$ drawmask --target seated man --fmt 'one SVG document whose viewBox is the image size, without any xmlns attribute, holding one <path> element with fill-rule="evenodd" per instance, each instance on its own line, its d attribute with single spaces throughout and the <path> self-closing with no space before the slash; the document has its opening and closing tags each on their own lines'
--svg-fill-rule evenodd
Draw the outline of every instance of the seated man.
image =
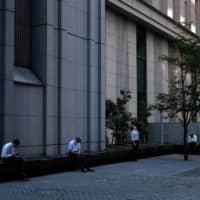
<svg viewBox="0 0 200 200">
<path fill-rule="evenodd" d="M 188 138 L 188 143 L 194 146 L 197 144 L 197 135 L 195 134 L 190 134 Z"/>
<path fill-rule="evenodd" d="M 188 136 L 188 140 L 190 152 L 193 152 L 197 144 L 197 135 L 195 134 L 191 134 Z"/>
<path fill-rule="evenodd" d="M 76 138 L 70 141 L 68 145 L 69 155 L 70 158 L 72 162 L 74 167 L 76 168 L 76 167 L 80 168 L 82 172 L 93 171 L 95 170 L 89 168 L 88 165 L 88 164 L 83 156 L 81 156 L 81 143 L 80 145 L 81 139 L 78 137 L 76 137 Z"/>
<path fill-rule="evenodd" d="M 20 157 L 18 155 L 16 151 L 16 147 L 20 144 L 20 141 L 17 139 L 16 139 L 11 142 L 4 144 L 3 149 L 2 147 L 1 158 L 3 159 L 4 163 L 11 165 L 16 171 L 18 176 L 21 180 L 29 180 L 26 177 L 24 166 L 24 160 Z"/>
</svg>

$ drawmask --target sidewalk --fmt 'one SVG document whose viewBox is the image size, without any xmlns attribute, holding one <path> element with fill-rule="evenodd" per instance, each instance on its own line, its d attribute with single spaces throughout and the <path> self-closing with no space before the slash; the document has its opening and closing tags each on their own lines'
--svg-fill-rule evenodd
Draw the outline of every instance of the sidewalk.
<svg viewBox="0 0 200 200">
<path fill-rule="evenodd" d="M 200 155 L 191 156 L 191 160 L 185 162 L 182 155 L 171 154 L 162 156 L 144 159 L 142 159 L 137 162 L 125 162 L 94 167 L 95 172 L 83 173 L 79 171 L 73 171 L 65 173 L 61 173 L 38 177 L 32 178 L 27 182 L 13 181 L 0 184 L 1 199 L 6 200 L 65 200 L 63 199 L 72 200 L 181 200 L 198 200 L 200 195 L 199 185 L 200 185 Z"/>
</svg>

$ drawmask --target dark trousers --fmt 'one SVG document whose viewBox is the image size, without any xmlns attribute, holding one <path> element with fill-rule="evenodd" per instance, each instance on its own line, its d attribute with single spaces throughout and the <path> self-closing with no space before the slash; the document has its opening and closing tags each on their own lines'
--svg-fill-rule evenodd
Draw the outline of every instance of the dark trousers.
<svg viewBox="0 0 200 200">
<path fill-rule="evenodd" d="M 70 159 L 72 162 L 74 168 L 76 169 L 78 168 L 82 170 L 82 171 L 86 169 L 89 169 L 88 163 L 85 157 L 81 155 L 75 154 L 70 152 L 69 155 Z"/>
<path fill-rule="evenodd" d="M 21 157 L 17 157 L 11 156 L 13 157 L 3 158 L 4 163 L 7 164 L 13 168 L 13 170 L 19 178 L 25 178 L 26 174 L 25 175 L 24 161 Z"/>
<path fill-rule="evenodd" d="M 189 144 L 189 153 L 194 153 L 194 151 L 196 147 L 196 142 L 192 142 L 190 143 Z"/>
<path fill-rule="evenodd" d="M 134 161 L 136 161 L 138 156 L 137 157 L 139 146 L 139 141 L 134 141 L 132 144 L 133 160 Z"/>
</svg>

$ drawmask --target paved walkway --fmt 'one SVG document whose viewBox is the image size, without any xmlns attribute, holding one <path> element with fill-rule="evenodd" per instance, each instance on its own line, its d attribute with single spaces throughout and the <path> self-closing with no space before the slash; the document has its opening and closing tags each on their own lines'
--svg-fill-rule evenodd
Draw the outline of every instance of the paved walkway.
<svg viewBox="0 0 200 200">
<path fill-rule="evenodd" d="M 168 155 L 154 158 L 140 160 L 137 162 L 128 162 L 102 166 L 95 168 L 95 172 L 82 173 L 78 171 L 62 173 L 34 178 L 27 182 L 22 182 L 16 181 L 0 184 L 0 199 L 5 200 L 196 200 L 200 198 L 200 156 L 191 156 L 189 161 L 184 161 L 183 156 L 177 155 Z"/>
</svg>

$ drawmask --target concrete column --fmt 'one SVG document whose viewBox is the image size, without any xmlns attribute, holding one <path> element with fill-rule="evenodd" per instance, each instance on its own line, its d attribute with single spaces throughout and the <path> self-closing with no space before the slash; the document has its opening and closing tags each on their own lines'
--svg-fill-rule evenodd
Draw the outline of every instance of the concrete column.
<svg viewBox="0 0 200 200">
<path fill-rule="evenodd" d="M 99 70 L 100 68 L 99 81 L 99 106 L 98 104 L 99 110 L 99 118 L 98 137 L 98 143 L 99 141 L 98 150 L 100 151 L 105 149 L 105 132 L 106 134 L 105 126 L 106 128 L 105 121 L 106 121 L 105 116 L 105 110 L 106 88 L 106 50 L 105 31 L 105 24 L 106 20 L 105 13 L 106 6 L 105 5 L 105 0 L 100 0 L 99 3 L 99 10 L 100 8 L 99 17 L 100 21 L 99 26 L 99 45 L 98 66 Z"/>
<path fill-rule="evenodd" d="M 145 2 L 151 5 L 152 5 L 152 1 L 154 0 L 144 0 Z"/>
<path fill-rule="evenodd" d="M 61 153 L 61 128 L 62 124 L 61 119 L 61 109 L 62 111 L 61 102 L 62 91 L 61 88 L 61 60 L 62 38 L 62 34 L 61 30 L 62 20 L 61 22 L 62 14 L 62 1 L 48 0 L 46 2 L 46 23 L 44 28 L 46 33 L 46 41 L 45 58 L 46 64 L 45 69 L 46 67 L 45 96 L 44 100 L 45 114 L 45 129 L 46 153 L 48 155 L 53 155 Z"/>
<path fill-rule="evenodd" d="M 162 84 L 162 92 L 167 93 L 168 93 L 168 82 L 169 78 L 168 71 L 168 63 L 166 62 L 162 62 L 161 64 L 161 68 Z M 168 42 L 166 40 L 162 39 L 162 55 L 164 55 L 168 56 Z"/>
<path fill-rule="evenodd" d="M 191 31 L 195 33 L 196 33 L 196 1 L 195 0 L 191 0 Z"/>
<path fill-rule="evenodd" d="M 105 92 L 104 83 L 101 82 L 105 80 L 105 62 L 103 61 L 105 50 L 104 52 L 105 45 L 104 40 L 105 36 L 104 29 L 105 10 L 105 1 L 97 0 L 88 0 L 88 2 L 87 35 L 88 39 L 87 44 L 87 151 L 95 151 L 100 150 L 105 142 L 101 134 L 103 134 L 104 129 L 103 127 L 104 121 L 101 121 L 102 119 L 104 120 L 104 106 L 102 106 L 103 102 L 102 101 L 105 96 Z M 103 140 L 103 142 L 98 140 Z"/>
<path fill-rule="evenodd" d="M 153 6 L 158 9 L 160 8 L 160 0 L 152 0 L 152 6 Z"/>
<path fill-rule="evenodd" d="M 185 9 L 186 23 L 186 27 L 190 29 L 191 31 L 195 33 L 196 31 L 196 22 L 194 21 L 196 21 L 195 17 L 196 19 L 195 14 L 196 16 L 195 9 L 195 0 L 186 0 L 185 3 Z"/>
<path fill-rule="evenodd" d="M 191 21 L 192 23 L 191 18 L 191 13 L 192 15 L 191 11 L 192 9 L 191 10 L 192 3 L 191 5 L 191 0 L 185 0 L 185 26 L 189 29 L 191 29 Z"/>
<path fill-rule="evenodd" d="M 150 105 L 155 104 L 155 83 L 154 85 L 155 74 L 154 63 L 156 58 L 154 58 L 154 46 L 153 33 L 151 32 L 147 32 L 147 84 L 147 105 Z M 149 122 L 155 122 L 155 113 L 153 112 L 151 116 L 148 118 Z"/>
<path fill-rule="evenodd" d="M 167 15 L 171 18 L 173 18 L 173 12 L 174 14 L 173 9 L 173 2 L 175 1 L 171 0 L 168 0 L 167 11 Z"/>
<path fill-rule="evenodd" d="M 175 21 L 180 22 L 180 0 L 177 0 L 173 1 L 173 16 Z"/>
<path fill-rule="evenodd" d="M 196 7 L 196 31 L 199 36 L 200 34 L 200 0 L 196 0 L 196 5 L 195 3 Z"/>
<path fill-rule="evenodd" d="M 0 26 L 0 100 L 0 135 L 1 145 L 6 142 L 14 138 L 15 137 L 14 128 L 11 124 L 12 124 L 12 118 L 14 101 L 13 96 L 13 78 L 14 56 L 14 32 L 15 34 L 14 27 L 14 0 L 6 1 L 7 0 L 2 0 L 0 3 L 0 21 L 1 19 Z"/>
<path fill-rule="evenodd" d="M 130 21 L 128 24 L 128 52 L 129 50 L 128 57 L 128 63 L 129 71 L 128 75 L 129 83 L 129 89 L 131 92 L 132 98 L 130 102 L 129 103 L 129 111 L 132 113 L 133 117 L 137 117 L 137 63 L 136 46 L 136 25 L 132 22 Z"/>
<path fill-rule="evenodd" d="M 37 74 L 44 84 L 44 91 L 43 114 L 43 153 L 46 155 L 54 155 L 59 153 L 60 141 L 59 137 L 60 133 L 57 128 L 58 121 L 58 52 L 58 13 L 56 9 L 58 6 L 58 1 L 50 0 L 45 0 L 43 1 L 32 1 L 32 9 L 33 17 L 32 25 L 33 23 L 32 33 L 32 37 L 33 41 L 32 45 L 33 53 L 32 58 L 33 62 L 34 70 Z"/>
<path fill-rule="evenodd" d="M 181 0 L 180 1 L 180 7 L 179 20 L 180 23 L 185 23 L 186 18 L 185 17 L 185 1 Z"/>
<path fill-rule="evenodd" d="M 163 13 L 167 15 L 168 13 L 167 14 L 168 4 L 168 0 L 164 0 L 166 1 L 159 1 L 160 3 L 160 8 Z"/>
</svg>

